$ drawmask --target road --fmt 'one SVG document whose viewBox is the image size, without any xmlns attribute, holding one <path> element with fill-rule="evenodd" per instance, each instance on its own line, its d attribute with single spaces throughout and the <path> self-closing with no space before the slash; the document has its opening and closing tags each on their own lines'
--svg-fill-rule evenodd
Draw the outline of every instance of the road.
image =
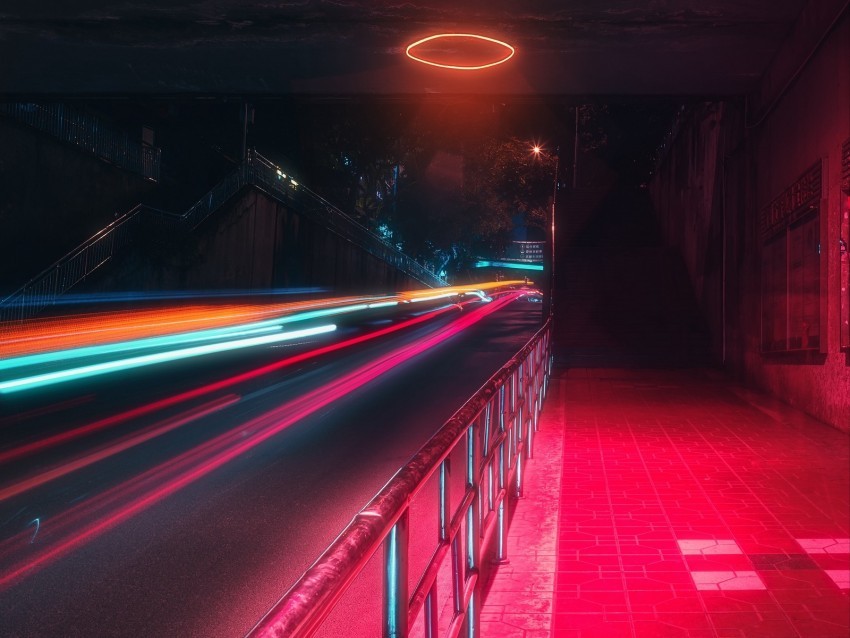
<svg viewBox="0 0 850 638">
<path fill-rule="evenodd" d="M 110 375 L 2 399 L 0 469 L 0 636 L 243 636 L 371 498 L 448 417 L 531 337 L 540 324 L 540 305 L 519 298 L 442 341 L 436 338 L 488 306 L 480 301 L 434 313 L 400 311 L 341 320 L 334 333 Z M 413 511 L 413 547 L 437 519 L 432 507 L 425 503 Z M 372 334 L 379 329 L 389 334 L 317 356 L 297 356 Z M 259 376 L 250 372 L 288 358 L 296 361 Z"/>
</svg>

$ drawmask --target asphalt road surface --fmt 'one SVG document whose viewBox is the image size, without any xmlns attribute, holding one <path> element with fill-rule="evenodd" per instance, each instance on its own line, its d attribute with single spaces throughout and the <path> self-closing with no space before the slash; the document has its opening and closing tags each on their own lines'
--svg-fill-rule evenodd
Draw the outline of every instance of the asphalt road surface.
<svg viewBox="0 0 850 638">
<path fill-rule="evenodd" d="M 265 365 L 410 319 L 400 313 L 344 323 L 335 334 L 253 349 L 248 353 L 227 353 L 79 382 L 29 396 L 3 398 L 0 431 L 0 636 L 243 636 L 419 447 L 534 334 L 541 322 L 540 305 L 519 299 L 451 337 L 404 360 L 396 358 L 376 368 L 369 366 L 403 347 L 414 353 L 419 343 L 486 304 L 471 304 L 385 336 L 227 385 L 221 382 Z M 412 561 L 422 563 L 437 511 L 425 502 L 412 510 Z M 326 635 L 355 635 L 372 631 L 380 590 L 365 577 L 359 588 L 375 598 L 373 609 L 345 630 L 329 628 Z M 84 435 L 61 438 L 92 424 L 101 424 Z M 189 398 L 169 404 L 168 398 L 183 394 Z M 14 456 L 26 445 L 28 454 Z"/>
</svg>

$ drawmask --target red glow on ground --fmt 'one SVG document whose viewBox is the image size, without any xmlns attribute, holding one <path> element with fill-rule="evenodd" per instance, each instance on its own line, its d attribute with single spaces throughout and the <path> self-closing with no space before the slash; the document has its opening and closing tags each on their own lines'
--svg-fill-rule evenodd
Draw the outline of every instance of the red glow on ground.
<svg viewBox="0 0 850 638">
<path fill-rule="evenodd" d="M 850 636 L 850 527 L 847 435 L 783 405 L 698 372 L 572 368 L 556 371 L 543 411 L 525 486 L 508 533 L 508 564 L 500 567 L 483 606 L 482 636 L 531 635 L 540 627 L 551 627 L 551 636 L 578 638 L 674 636 L 685 638 L 728 636 L 755 638 Z"/>
</svg>

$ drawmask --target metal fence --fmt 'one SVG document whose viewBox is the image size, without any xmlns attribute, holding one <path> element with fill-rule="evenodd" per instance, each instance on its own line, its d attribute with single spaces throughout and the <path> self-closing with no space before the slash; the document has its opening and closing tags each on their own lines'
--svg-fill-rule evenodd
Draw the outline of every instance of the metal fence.
<svg viewBox="0 0 850 638">
<path fill-rule="evenodd" d="M 281 202 L 290 206 L 376 257 L 385 261 L 429 287 L 446 286 L 447 282 L 383 240 L 319 196 L 299 184 L 268 160 L 252 151 L 241 164 L 182 215 L 169 213 L 138 205 L 36 276 L 19 289 L 0 301 L 0 322 L 19 321 L 33 317 L 102 265 L 109 261 L 135 237 L 142 227 L 156 237 L 194 229 L 245 186 L 254 185 Z"/>
<path fill-rule="evenodd" d="M 521 494 L 525 460 L 529 458 L 551 371 L 550 319 L 517 355 L 500 370 L 461 408 L 354 519 L 329 547 L 249 634 L 250 638 L 270 637 L 304 638 L 317 632 L 369 561 L 382 547 L 383 594 L 381 600 L 383 637 L 406 638 L 414 624 L 429 638 L 436 638 L 441 624 L 447 636 L 479 637 L 483 582 L 481 578 L 482 566 L 507 559 L 506 535 L 510 502 Z M 431 558 L 421 573 L 409 574 L 408 542 L 411 535 L 411 506 L 417 498 L 436 499 L 438 516 Z M 451 587 L 437 589 L 437 577 L 447 560 L 450 567 Z M 345 613 L 364 613 L 371 599 L 357 601 L 358 608 Z M 457 475 L 462 479 L 457 495 L 449 487 L 458 486 Z M 441 619 L 440 610 L 449 616 Z"/>
<path fill-rule="evenodd" d="M 55 303 L 56 299 L 112 258 L 115 253 L 131 242 L 135 233 L 142 222 L 143 207 L 137 206 L 36 276 L 15 292 L 0 301 L 0 322 L 11 322 L 31 318 L 47 307 Z"/>
<path fill-rule="evenodd" d="M 293 180 L 270 161 L 256 152 L 249 154 L 247 164 L 249 170 L 248 179 L 251 183 L 268 191 L 283 201 L 294 204 L 294 207 L 332 231 L 376 257 L 403 271 L 422 283 L 431 287 L 447 286 L 447 282 L 383 239 L 317 194 L 297 182 L 293 185 Z"/>
<path fill-rule="evenodd" d="M 63 141 L 73 144 L 116 166 L 139 174 L 152 181 L 159 181 L 161 157 L 161 149 L 132 140 L 127 133 L 113 129 L 97 117 L 83 113 L 69 106 L 61 104 L 9 103 L 0 102 L 0 111 L 19 121 L 52 135 Z"/>
</svg>

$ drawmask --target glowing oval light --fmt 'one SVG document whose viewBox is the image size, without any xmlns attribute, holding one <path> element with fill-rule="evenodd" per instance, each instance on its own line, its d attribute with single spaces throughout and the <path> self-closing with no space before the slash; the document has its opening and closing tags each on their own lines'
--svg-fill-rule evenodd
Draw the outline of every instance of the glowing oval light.
<svg viewBox="0 0 850 638">
<path fill-rule="evenodd" d="M 443 33 L 429 36 L 421 39 L 407 46 L 406 51 L 406 55 L 413 60 L 425 64 L 441 68 L 460 70 L 478 70 L 495 66 L 505 63 L 515 55 L 515 48 L 507 43 L 490 37 L 475 34 L 459 33 Z M 482 64 L 449 64 L 426 59 L 413 54 L 412 50 L 418 46 L 428 42 L 440 39 L 448 39 L 451 38 L 467 38 L 484 41 L 498 45 L 506 49 L 506 55 L 502 58 L 495 61 Z"/>
</svg>

